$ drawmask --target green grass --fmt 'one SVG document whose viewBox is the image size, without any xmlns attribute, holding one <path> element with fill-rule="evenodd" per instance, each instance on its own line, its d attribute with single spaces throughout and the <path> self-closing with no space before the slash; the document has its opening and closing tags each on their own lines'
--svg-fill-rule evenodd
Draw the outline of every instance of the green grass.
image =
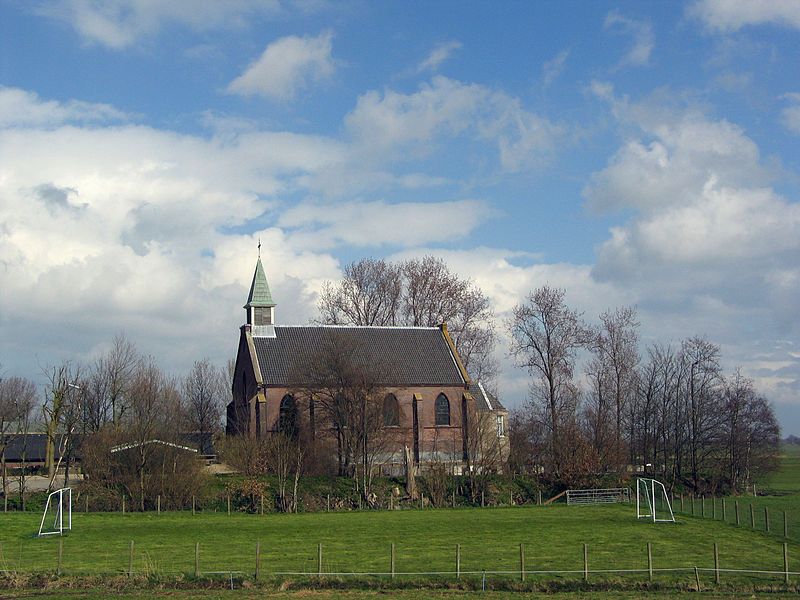
<svg viewBox="0 0 800 600">
<path fill-rule="evenodd" d="M 646 543 L 651 541 L 655 568 L 713 568 L 713 542 L 718 542 L 722 568 L 778 571 L 782 569 L 782 543 L 771 536 L 716 521 L 681 516 L 677 524 L 656 524 L 636 520 L 631 505 L 586 507 L 543 507 L 376 512 L 318 513 L 291 515 L 246 515 L 170 513 L 160 514 L 74 514 L 73 531 L 63 538 L 63 574 L 72 575 L 122 574 L 128 568 L 129 542 L 135 541 L 134 572 L 151 576 L 176 576 L 193 573 L 195 543 L 200 542 L 200 568 L 203 573 L 238 571 L 250 578 L 254 570 L 256 541 L 261 542 L 262 574 L 289 573 L 317 573 L 317 543 L 322 543 L 324 572 L 388 572 L 390 544 L 396 543 L 396 571 L 411 573 L 453 572 L 455 568 L 455 545 L 460 543 L 462 572 L 514 571 L 519 569 L 519 544 L 524 543 L 527 570 L 576 571 L 571 573 L 545 575 L 539 579 L 580 581 L 583 564 L 583 543 L 588 544 L 590 569 L 647 569 Z M 55 537 L 35 539 L 39 518 L 34 514 L 11 513 L 0 516 L 0 568 L 25 573 L 56 570 L 59 540 Z M 691 572 L 657 574 L 656 581 L 693 583 Z M 644 582 L 646 573 L 593 575 L 592 580 L 615 579 Z M 777 575 L 744 577 L 725 574 L 723 579 L 747 582 L 779 582 Z M 790 542 L 790 556 L 800 558 L 800 543 Z M 489 576 L 494 580 L 515 580 L 515 574 Z M 706 572 L 701 577 L 708 582 L 712 575 Z M 438 578 L 452 580 L 451 574 Z"/>
<path fill-rule="evenodd" d="M 765 490 L 770 490 L 779 493 L 796 493 L 800 492 L 800 445 L 790 444 L 784 444 L 781 448 L 781 460 L 779 469 L 772 474 L 765 483 Z"/>
</svg>

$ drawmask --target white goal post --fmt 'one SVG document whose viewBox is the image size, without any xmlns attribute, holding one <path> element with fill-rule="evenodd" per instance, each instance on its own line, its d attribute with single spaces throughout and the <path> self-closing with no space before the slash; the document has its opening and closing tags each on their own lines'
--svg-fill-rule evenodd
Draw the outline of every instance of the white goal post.
<svg viewBox="0 0 800 600">
<path fill-rule="evenodd" d="M 63 488 L 53 492 L 48 495 L 47 502 L 45 507 L 38 534 L 39 537 L 50 535 L 63 535 L 64 530 L 71 530 L 72 498 L 72 492 L 71 488 Z M 48 521 L 48 515 L 53 516 L 52 526 L 46 525 L 46 521 Z"/>
<path fill-rule="evenodd" d="M 654 522 L 675 522 L 674 516 L 666 489 L 662 483 L 654 479 L 642 478 L 638 478 L 636 490 L 636 503 L 637 519 L 645 518 L 650 519 Z"/>
</svg>

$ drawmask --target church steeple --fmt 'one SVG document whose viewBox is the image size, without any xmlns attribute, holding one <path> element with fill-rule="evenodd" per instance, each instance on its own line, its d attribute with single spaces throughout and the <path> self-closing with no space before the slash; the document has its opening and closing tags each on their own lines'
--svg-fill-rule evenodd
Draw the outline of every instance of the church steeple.
<svg viewBox="0 0 800 600">
<path fill-rule="evenodd" d="M 260 242 L 259 245 L 259 255 L 245 308 L 247 315 L 247 324 L 257 326 L 274 324 L 274 308 L 276 305 L 272 298 L 262 263 L 260 257 Z"/>
</svg>

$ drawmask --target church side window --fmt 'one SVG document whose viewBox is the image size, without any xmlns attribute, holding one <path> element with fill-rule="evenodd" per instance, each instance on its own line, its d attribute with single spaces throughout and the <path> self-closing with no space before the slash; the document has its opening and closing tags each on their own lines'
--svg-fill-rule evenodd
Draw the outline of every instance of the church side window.
<svg viewBox="0 0 800 600">
<path fill-rule="evenodd" d="M 437 426 L 450 426 L 450 406 L 448 398 L 441 392 L 437 397 L 435 403 L 435 422 Z"/>
<path fill-rule="evenodd" d="M 390 393 L 385 396 L 383 403 L 383 420 L 384 426 L 399 426 L 399 408 L 398 401 L 395 395 Z"/>
<path fill-rule="evenodd" d="M 295 400 L 292 395 L 287 394 L 282 399 L 280 404 L 278 428 L 280 432 L 295 439 L 299 434 L 297 409 Z"/>
</svg>

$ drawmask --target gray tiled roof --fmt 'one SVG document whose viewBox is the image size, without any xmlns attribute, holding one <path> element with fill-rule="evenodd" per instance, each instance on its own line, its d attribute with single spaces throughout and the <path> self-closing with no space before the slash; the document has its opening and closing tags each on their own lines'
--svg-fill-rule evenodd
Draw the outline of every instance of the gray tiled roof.
<svg viewBox="0 0 800 600">
<path fill-rule="evenodd" d="M 478 410 L 483 411 L 498 410 L 503 411 L 507 409 L 498 401 L 496 397 L 489 392 L 485 387 L 479 383 L 472 383 L 469 388 L 469 390 L 475 399 Z"/>
<path fill-rule="evenodd" d="M 304 372 L 319 349 L 329 346 L 332 340 L 354 350 L 354 360 L 362 364 L 375 366 L 379 370 L 386 386 L 410 386 L 419 385 L 464 386 L 464 381 L 452 355 L 448 344 L 439 328 L 327 326 L 275 326 L 275 337 L 253 335 L 253 338 L 264 384 L 292 386 L 302 382 Z"/>
</svg>

